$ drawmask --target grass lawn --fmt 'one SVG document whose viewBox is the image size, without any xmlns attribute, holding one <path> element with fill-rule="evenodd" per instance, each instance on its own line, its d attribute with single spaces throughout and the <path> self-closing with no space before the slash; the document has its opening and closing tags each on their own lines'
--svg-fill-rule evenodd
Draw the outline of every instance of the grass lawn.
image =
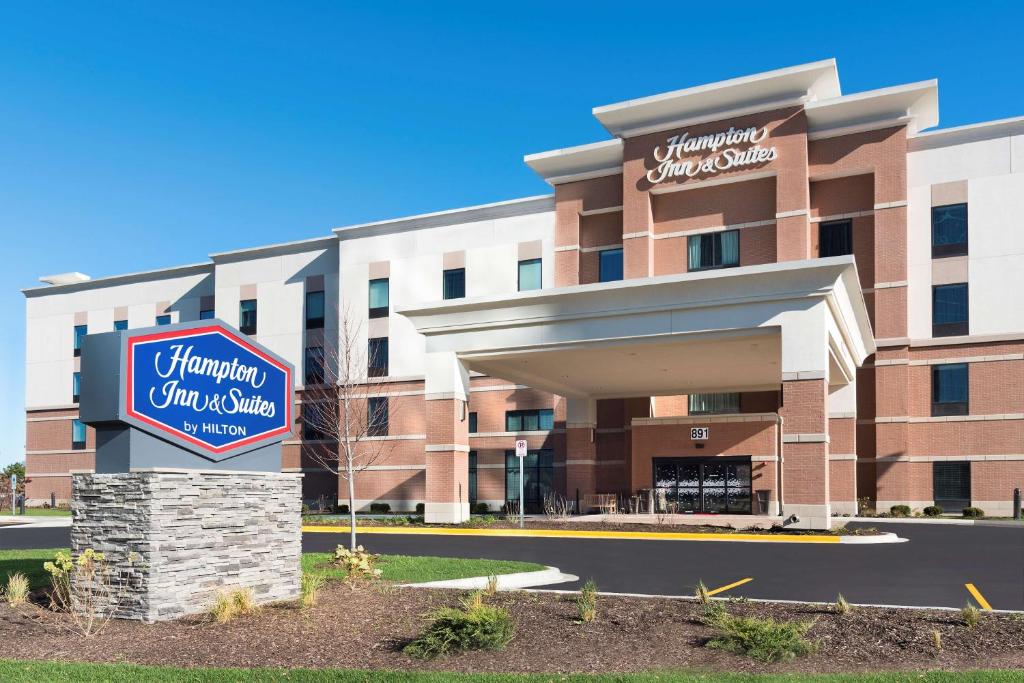
<svg viewBox="0 0 1024 683">
<path fill-rule="evenodd" d="M 967 673 L 947 672 L 815 675 L 811 674 L 755 675 L 720 673 L 657 672 L 639 674 L 571 675 L 459 674 L 443 672 L 365 671 L 334 669 L 237 669 L 152 667 L 124 664 L 88 664 L 53 662 L 24 662 L 0 660 L 0 680 L 13 682 L 64 681 L 100 681 L 116 683 L 132 683 L 136 681 L 241 682 L 257 681 L 322 682 L 354 683 L 368 681 L 386 681 L 390 683 L 435 683 L 480 681 L 486 683 L 545 683 L 555 680 L 567 683 L 765 683 L 771 681 L 784 681 L 794 683 L 838 683 L 848 681 L 867 683 L 894 683 L 910 680 L 920 683 L 957 683 L 966 682 L 989 683 L 1020 680 L 1019 672 L 983 671 Z"/>
<path fill-rule="evenodd" d="M 528 562 L 476 559 L 449 558 L 426 556 L 420 557 L 396 555 L 380 556 L 378 565 L 385 580 L 403 583 L 413 583 L 543 570 L 543 565 Z M 329 553 L 304 553 L 302 563 L 304 572 L 317 572 L 336 579 L 344 578 L 344 571 L 329 565 L 334 555 Z"/>
<path fill-rule="evenodd" d="M 383 579 L 403 583 L 408 583 L 484 576 L 545 569 L 542 565 L 529 562 L 392 555 L 381 557 L 379 561 Z M 8 573 L 21 572 L 28 577 L 33 589 L 49 585 L 49 577 L 42 567 L 44 562 L 52 560 L 58 549 L 35 549 L 31 550 L 0 550 L 0 585 L 5 585 Z M 329 565 L 334 555 L 329 553 L 305 553 L 302 559 L 303 571 L 321 573 L 332 579 L 344 579 L 344 571 Z"/>
<path fill-rule="evenodd" d="M 26 508 L 25 512 L 25 516 L 71 516 L 71 511 L 67 509 L 51 508 Z M 0 512 L 0 517 L 10 517 L 12 516 L 9 509 Z M 15 516 L 21 517 L 20 514 Z"/>
</svg>

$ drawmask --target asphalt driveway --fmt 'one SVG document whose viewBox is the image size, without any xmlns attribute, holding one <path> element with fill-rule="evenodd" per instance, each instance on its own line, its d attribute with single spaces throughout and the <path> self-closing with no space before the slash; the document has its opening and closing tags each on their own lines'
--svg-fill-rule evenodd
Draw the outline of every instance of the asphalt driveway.
<svg viewBox="0 0 1024 683">
<path fill-rule="evenodd" d="M 559 567 L 564 572 L 595 580 L 601 591 L 689 596 L 700 579 L 712 590 L 750 579 L 718 595 L 805 601 L 833 601 L 840 592 L 853 603 L 961 607 L 973 599 L 968 583 L 995 609 L 1024 610 L 1024 524 L 1019 528 L 912 524 L 886 524 L 884 529 L 909 539 L 909 543 L 869 545 L 544 538 L 518 538 L 364 534 L 359 541 L 370 551 L 378 553 L 526 560 Z M 0 548 L 67 547 L 70 529 L 66 528 L 0 528 Z M 306 533 L 303 538 L 304 551 L 329 551 L 348 538 L 346 534 Z M 558 584 L 552 588 L 573 589 L 579 584 Z"/>
</svg>

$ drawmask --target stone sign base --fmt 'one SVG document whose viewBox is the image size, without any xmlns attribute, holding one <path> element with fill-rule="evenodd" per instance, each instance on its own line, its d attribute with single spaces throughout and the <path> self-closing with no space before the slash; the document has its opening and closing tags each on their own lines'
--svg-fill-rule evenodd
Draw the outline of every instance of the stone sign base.
<svg viewBox="0 0 1024 683">
<path fill-rule="evenodd" d="M 301 474 L 287 473 L 151 469 L 109 474 L 77 473 L 73 474 L 71 547 L 74 557 L 89 547 L 104 554 L 117 579 L 111 607 L 118 617 L 154 622 L 207 611 L 220 591 L 250 587 L 258 603 L 296 599 L 300 592 L 301 566 Z"/>
</svg>

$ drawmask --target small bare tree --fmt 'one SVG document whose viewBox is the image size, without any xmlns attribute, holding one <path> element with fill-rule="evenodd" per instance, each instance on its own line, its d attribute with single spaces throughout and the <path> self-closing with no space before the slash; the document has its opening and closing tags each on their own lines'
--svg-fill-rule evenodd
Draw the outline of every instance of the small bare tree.
<svg viewBox="0 0 1024 683">
<path fill-rule="evenodd" d="M 336 340 L 325 338 L 319 357 L 307 358 L 306 378 L 314 381 L 304 382 L 301 415 L 304 440 L 320 440 L 331 448 L 310 448 L 309 455 L 317 464 L 346 480 L 347 486 L 350 528 L 350 549 L 357 546 L 356 530 L 355 481 L 358 473 L 387 458 L 395 442 L 380 437 L 386 436 L 388 424 L 398 408 L 392 397 L 391 384 L 382 377 L 386 374 L 386 348 L 370 348 L 361 323 L 347 307 L 338 312 L 338 335 Z"/>
</svg>

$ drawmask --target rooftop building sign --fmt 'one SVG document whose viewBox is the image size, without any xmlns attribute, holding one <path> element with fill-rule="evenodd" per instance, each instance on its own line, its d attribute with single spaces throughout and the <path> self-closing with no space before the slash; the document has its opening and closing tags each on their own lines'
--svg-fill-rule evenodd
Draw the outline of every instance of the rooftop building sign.
<svg viewBox="0 0 1024 683">
<path fill-rule="evenodd" d="M 670 136 L 664 149 L 660 146 L 654 148 L 653 156 L 658 165 L 647 173 L 647 180 L 654 184 L 673 178 L 690 178 L 713 175 L 729 170 L 766 163 L 778 158 L 777 148 L 759 145 L 768 137 L 768 127 L 751 127 L 740 129 L 731 127 L 726 131 L 693 136 L 687 132 Z"/>
</svg>

